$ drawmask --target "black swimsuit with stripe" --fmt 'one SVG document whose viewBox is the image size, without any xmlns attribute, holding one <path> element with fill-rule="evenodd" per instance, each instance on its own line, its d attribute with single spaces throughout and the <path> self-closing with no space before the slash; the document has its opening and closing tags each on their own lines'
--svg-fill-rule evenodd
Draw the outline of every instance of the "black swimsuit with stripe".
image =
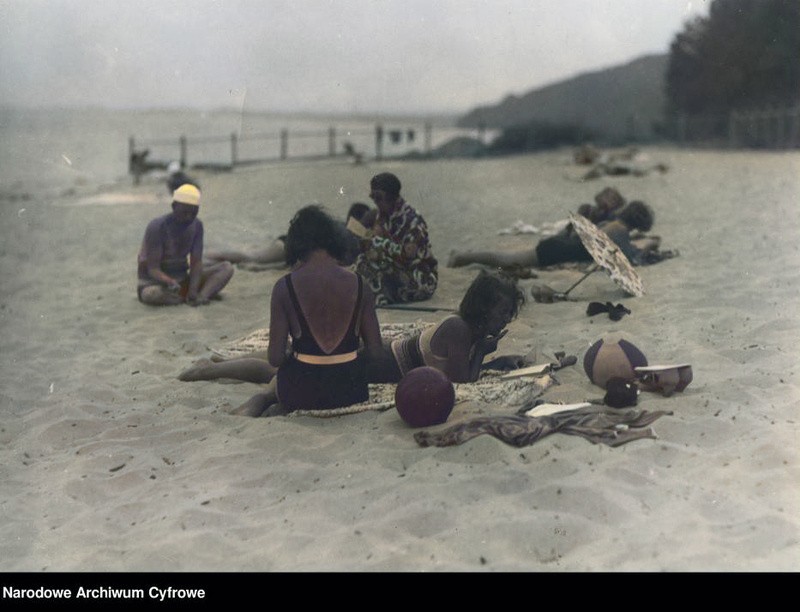
<svg viewBox="0 0 800 612">
<path fill-rule="evenodd" d="M 311 364 L 299 361 L 292 355 L 280 367 L 277 374 L 277 391 L 280 403 L 289 411 L 339 408 L 368 400 L 368 388 L 362 358 L 339 364 Z M 356 329 L 359 319 L 363 294 L 362 279 L 358 276 L 358 295 L 349 326 L 341 342 L 331 353 L 324 352 L 312 334 L 301 308 L 289 274 L 285 276 L 288 292 L 299 323 L 301 332 L 299 337 L 292 336 L 292 352 L 315 356 L 338 355 L 358 351 L 359 339 Z"/>
</svg>

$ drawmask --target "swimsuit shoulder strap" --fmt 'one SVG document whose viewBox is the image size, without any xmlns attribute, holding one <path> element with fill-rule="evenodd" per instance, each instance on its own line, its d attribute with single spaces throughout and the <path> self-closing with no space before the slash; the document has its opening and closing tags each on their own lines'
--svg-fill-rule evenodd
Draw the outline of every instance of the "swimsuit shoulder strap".
<svg viewBox="0 0 800 612">
<path fill-rule="evenodd" d="M 296 313 L 301 330 L 302 335 L 310 338 L 313 337 L 300 305 L 299 301 L 292 283 L 291 274 L 287 274 L 285 277 L 287 287 L 291 301 Z"/>
<path fill-rule="evenodd" d="M 355 333 L 355 329 L 361 309 L 361 305 L 363 297 L 363 281 L 360 274 L 356 274 L 358 282 L 358 290 L 356 302 L 348 329 L 345 335 Z"/>
</svg>

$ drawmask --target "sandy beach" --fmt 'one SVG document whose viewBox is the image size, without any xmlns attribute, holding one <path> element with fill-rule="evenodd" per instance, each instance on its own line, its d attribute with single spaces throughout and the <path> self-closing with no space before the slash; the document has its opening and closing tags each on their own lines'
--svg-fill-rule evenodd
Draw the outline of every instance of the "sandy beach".
<svg viewBox="0 0 800 612">
<path fill-rule="evenodd" d="M 2 199 L 0 377 L 0 453 L 3 484 L 0 569 L 5 572 L 256 571 L 797 571 L 800 567 L 800 375 L 800 153 L 654 149 L 645 151 L 670 172 L 582 181 L 568 150 L 501 159 L 268 165 L 219 174 L 201 174 L 206 247 L 254 247 L 283 233 L 296 208 L 316 200 L 341 217 L 353 201 L 367 201 L 369 177 L 390 170 L 402 179 L 404 196 L 427 220 L 441 280 L 432 305 L 455 309 L 478 268 L 445 268 L 448 252 L 454 248 L 523 247 L 539 237 L 497 235 L 518 220 L 535 225 L 564 218 L 605 186 L 615 186 L 628 200 L 642 199 L 656 210 L 654 233 L 681 256 L 638 270 L 648 294 L 629 298 L 603 273 L 593 274 L 573 292 L 574 302 L 540 304 L 529 296 L 534 282 L 565 289 L 581 276 L 578 270 L 538 271 L 539 278 L 519 281 L 527 299 L 497 353 L 531 353 L 546 362 L 557 350 L 578 356 L 578 364 L 560 370 L 543 398 L 571 403 L 604 396 L 584 373 L 580 362 L 591 343 L 610 332 L 623 332 L 653 363 L 691 363 L 695 379 L 685 391 L 669 397 L 643 391 L 639 408 L 671 411 L 652 425 L 658 436 L 613 448 L 558 433 L 519 449 L 487 435 L 447 448 L 421 448 L 395 410 L 365 412 L 333 418 L 285 417 L 253 419 L 225 414 L 260 389 L 247 383 L 177 381 L 178 372 L 230 342 L 268 325 L 269 290 L 284 270 L 237 271 L 221 300 L 206 307 L 148 308 L 136 300 L 136 257 L 146 222 L 168 210 L 169 198 L 161 181 L 53 201 Z M 449 419 L 512 413 L 508 406 L 458 402 Z M 378 310 L 382 323 L 435 322 L 447 313 Z M 585 313 L 588 301 L 623 302 L 632 312 L 619 321 Z"/>
</svg>

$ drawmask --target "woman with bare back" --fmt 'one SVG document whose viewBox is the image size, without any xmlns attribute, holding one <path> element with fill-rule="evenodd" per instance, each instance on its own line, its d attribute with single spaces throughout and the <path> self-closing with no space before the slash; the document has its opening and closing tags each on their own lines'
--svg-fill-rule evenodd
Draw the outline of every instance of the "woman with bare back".
<svg viewBox="0 0 800 612">
<path fill-rule="evenodd" d="M 381 337 L 372 294 L 360 276 L 340 265 L 345 247 L 333 219 L 318 206 L 310 205 L 300 210 L 291 222 L 286 240 L 287 262 L 293 270 L 277 281 L 272 291 L 270 313 L 270 338 L 267 352 L 268 364 L 277 370 L 267 391 L 256 395 L 232 413 L 250 416 L 269 416 L 299 410 L 330 409 L 367 401 L 368 391 L 364 360 L 381 352 Z M 365 348 L 363 356 L 357 353 L 362 340 Z"/>
</svg>

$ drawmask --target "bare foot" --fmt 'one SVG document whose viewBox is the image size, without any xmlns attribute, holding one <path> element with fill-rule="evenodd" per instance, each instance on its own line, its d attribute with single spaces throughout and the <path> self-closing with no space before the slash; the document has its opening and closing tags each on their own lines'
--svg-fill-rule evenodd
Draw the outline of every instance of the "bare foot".
<svg viewBox="0 0 800 612">
<path fill-rule="evenodd" d="M 263 406 L 254 404 L 249 401 L 234 409 L 226 410 L 227 413 L 231 415 L 241 416 L 258 417 L 264 412 Z"/>
<path fill-rule="evenodd" d="M 246 402 L 240 406 L 227 412 L 232 415 L 253 417 L 266 416 L 273 416 L 274 406 L 278 406 L 281 410 L 283 408 L 276 401 L 276 395 L 270 392 L 256 394 Z"/>
<path fill-rule="evenodd" d="M 462 256 L 456 250 L 451 250 L 449 254 L 447 263 L 447 267 L 459 267 L 463 266 Z"/>
<path fill-rule="evenodd" d="M 204 358 L 195 362 L 192 367 L 185 370 L 179 374 L 178 379 L 182 381 L 193 381 L 206 380 L 208 375 L 207 367 L 213 365 L 212 360 Z"/>
<path fill-rule="evenodd" d="M 262 412 L 261 417 L 284 416 L 290 413 L 279 403 L 273 404 Z"/>
</svg>

